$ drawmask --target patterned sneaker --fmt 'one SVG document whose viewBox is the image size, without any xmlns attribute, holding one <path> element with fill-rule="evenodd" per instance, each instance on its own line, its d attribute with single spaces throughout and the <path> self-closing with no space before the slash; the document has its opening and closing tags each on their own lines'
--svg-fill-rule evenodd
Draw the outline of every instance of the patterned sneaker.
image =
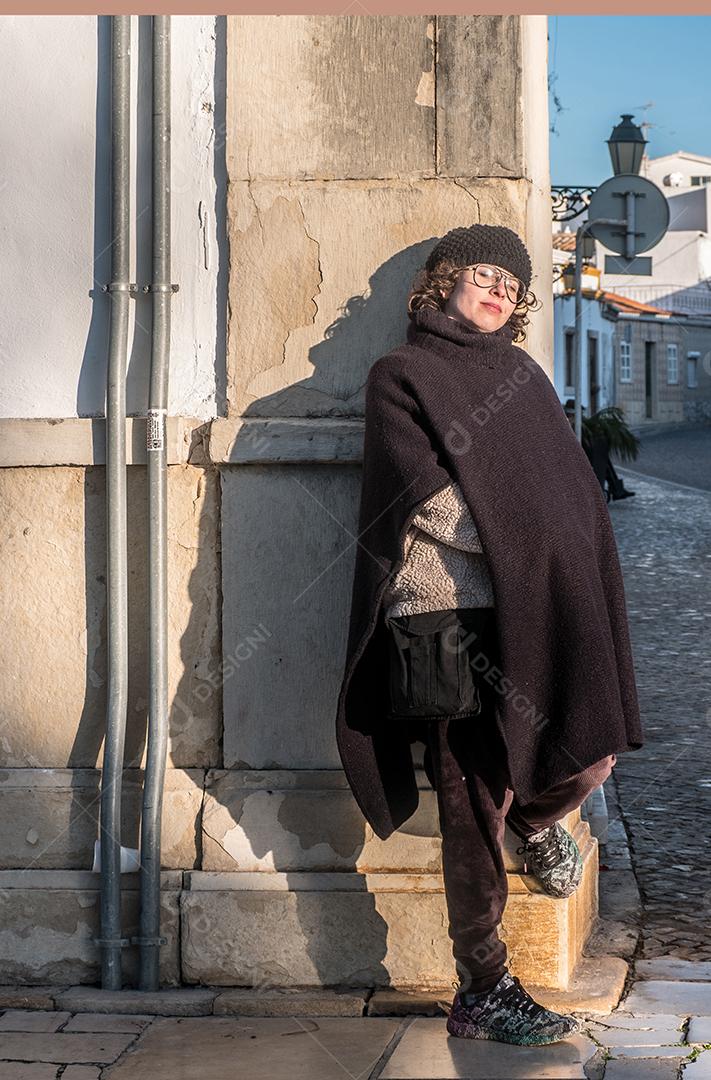
<svg viewBox="0 0 711 1080">
<path fill-rule="evenodd" d="M 549 1010 L 536 1002 L 521 985 L 517 977 L 506 972 L 492 990 L 476 995 L 456 991 L 446 1025 L 447 1032 L 456 1037 L 493 1040 L 520 1045 L 543 1045 L 559 1041 L 581 1032 L 583 1024 L 574 1017 L 562 1015 Z"/>
<path fill-rule="evenodd" d="M 557 897 L 566 897 L 572 894 L 580 883 L 583 869 L 582 857 L 575 841 L 569 832 L 558 822 L 528 837 L 516 852 L 524 855 L 524 873 L 530 868 L 547 894 Z"/>
</svg>

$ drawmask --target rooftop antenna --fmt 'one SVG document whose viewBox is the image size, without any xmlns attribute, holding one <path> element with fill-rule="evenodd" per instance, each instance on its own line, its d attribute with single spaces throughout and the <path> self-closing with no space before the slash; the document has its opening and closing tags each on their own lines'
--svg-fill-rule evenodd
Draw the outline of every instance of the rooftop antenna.
<svg viewBox="0 0 711 1080">
<path fill-rule="evenodd" d="M 658 126 L 645 119 L 638 125 L 641 129 L 644 138 L 647 139 L 647 129 Z M 635 111 L 640 110 L 646 113 L 646 110 L 652 108 L 656 104 L 652 101 L 646 102 L 646 104 L 634 107 Z M 645 175 L 645 159 L 647 155 L 645 146 L 645 151 L 643 158 L 640 175 Z"/>
</svg>

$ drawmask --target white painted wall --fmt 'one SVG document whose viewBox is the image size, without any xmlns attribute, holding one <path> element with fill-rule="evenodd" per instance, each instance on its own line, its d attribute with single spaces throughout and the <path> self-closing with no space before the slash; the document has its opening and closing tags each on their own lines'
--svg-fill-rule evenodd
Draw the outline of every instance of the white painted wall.
<svg viewBox="0 0 711 1080">
<path fill-rule="evenodd" d="M 0 263 L 0 417 L 83 417 L 104 415 L 109 300 L 99 287 L 109 279 L 110 51 L 110 18 L 105 16 L 4 16 L 0 18 L 0 92 L 3 102 L 1 137 L 2 259 Z M 221 20 L 209 15 L 172 17 L 172 209 L 173 281 L 181 286 L 172 303 L 172 352 L 169 386 L 169 413 L 208 419 L 224 411 L 224 187 L 222 163 L 224 132 L 220 34 Z M 132 280 L 142 285 L 150 281 L 150 195 L 151 53 L 150 16 L 132 16 Z M 143 415 L 146 409 L 150 356 L 150 299 L 144 296 L 131 305 L 127 402 L 128 415 Z"/>
<path fill-rule="evenodd" d="M 598 378 L 601 388 L 598 400 L 600 409 L 614 404 L 613 367 L 613 352 L 612 343 L 615 323 L 602 315 L 602 308 L 599 301 L 583 297 L 581 322 L 582 342 L 582 386 L 581 401 L 590 416 L 588 364 L 587 360 L 588 332 L 597 333 Z M 554 385 L 559 398 L 563 404 L 568 397 L 574 397 L 573 390 L 565 386 L 565 328 L 575 326 L 575 298 L 571 295 L 555 295 L 554 300 Z"/>
<path fill-rule="evenodd" d="M 666 192 L 680 189 L 664 184 L 664 179 L 674 173 L 682 175 L 681 185 L 698 191 L 697 187 L 691 188 L 691 176 L 711 176 L 711 159 L 707 156 L 694 154 L 687 151 L 678 151 L 674 153 L 653 158 L 644 156 L 640 170 L 640 174 L 655 183 Z"/>
</svg>

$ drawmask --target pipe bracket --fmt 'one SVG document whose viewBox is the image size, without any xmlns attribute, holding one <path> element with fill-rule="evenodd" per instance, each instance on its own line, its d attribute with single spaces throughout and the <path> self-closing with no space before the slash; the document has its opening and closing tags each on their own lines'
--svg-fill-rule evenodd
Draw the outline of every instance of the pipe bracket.
<svg viewBox="0 0 711 1080">
<path fill-rule="evenodd" d="M 162 936 L 154 937 L 143 937 L 137 936 L 130 939 L 132 944 L 135 944 L 147 946 L 157 946 L 166 945 L 168 942 L 167 938 Z"/>
<path fill-rule="evenodd" d="M 131 938 L 93 938 L 94 945 L 105 947 L 129 947 L 131 943 Z"/>
<path fill-rule="evenodd" d="M 177 292 L 180 286 L 177 284 L 152 283 L 143 286 L 141 290 L 145 293 L 154 292 Z"/>
<path fill-rule="evenodd" d="M 137 283 L 131 283 L 115 281 L 112 281 L 101 286 L 103 292 L 128 292 L 131 297 L 135 298 L 138 288 Z"/>
</svg>

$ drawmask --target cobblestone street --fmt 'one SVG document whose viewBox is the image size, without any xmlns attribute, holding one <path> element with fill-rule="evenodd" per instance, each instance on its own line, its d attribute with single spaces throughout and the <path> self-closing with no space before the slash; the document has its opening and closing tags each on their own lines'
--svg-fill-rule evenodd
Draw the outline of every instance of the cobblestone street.
<svg viewBox="0 0 711 1080">
<path fill-rule="evenodd" d="M 636 492 L 635 498 L 609 504 L 622 560 L 646 743 L 642 750 L 619 756 L 615 778 L 644 909 L 642 957 L 668 956 L 698 960 L 711 959 L 711 867 L 708 857 L 708 834 L 711 805 L 711 497 L 711 491 L 697 490 L 619 469 L 628 487 Z M 693 473 L 711 475 L 711 428 L 691 432 L 685 448 L 682 436 L 650 438 L 651 452 L 641 456 L 654 466 L 661 456 L 660 441 L 667 446 L 666 474 L 675 471 L 682 483 L 688 472 L 685 450 L 694 456 Z M 703 452 L 706 460 L 703 470 L 697 456 Z"/>
</svg>

